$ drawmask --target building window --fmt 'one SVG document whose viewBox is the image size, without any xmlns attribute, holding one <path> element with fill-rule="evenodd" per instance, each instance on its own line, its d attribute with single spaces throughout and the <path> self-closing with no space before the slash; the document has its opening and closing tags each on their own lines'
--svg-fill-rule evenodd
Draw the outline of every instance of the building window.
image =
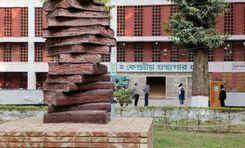
<svg viewBox="0 0 245 148">
<path fill-rule="evenodd" d="M 7 37 L 11 37 L 12 35 L 12 29 L 11 31 L 12 25 L 12 8 L 4 8 L 4 26 L 1 27 L 4 27 L 4 36 Z"/>
<path fill-rule="evenodd" d="M 143 36 L 143 6 L 135 6 L 135 18 L 134 31 L 134 35 L 137 36 Z"/>
<path fill-rule="evenodd" d="M 152 35 L 155 36 L 161 36 L 161 6 L 159 5 L 155 5 L 153 6 L 153 10 L 152 25 Z"/>
<path fill-rule="evenodd" d="M 28 62 L 28 47 L 26 43 L 22 44 L 21 43 L 20 54 L 20 61 L 23 62 Z"/>
<path fill-rule="evenodd" d="M 143 62 L 143 44 L 141 43 L 136 43 L 134 46 L 134 61 L 137 62 Z"/>
<path fill-rule="evenodd" d="M 42 37 L 43 22 L 43 11 L 41 7 L 37 7 L 39 8 L 35 8 L 35 36 L 38 37 Z"/>
<path fill-rule="evenodd" d="M 234 34 L 234 12 L 233 14 L 234 10 L 233 3 L 230 3 L 228 7 L 229 11 L 225 13 L 224 18 L 224 33 L 233 34 Z"/>
<path fill-rule="evenodd" d="M 158 42 L 154 43 L 153 42 L 152 55 L 152 62 L 161 62 L 161 49 L 159 45 L 160 44 L 155 44 Z"/>
<path fill-rule="evenodd" d="M 125 36 L 125 20 L 126 22 L 125 17 L 125 6 L 118 6 L 117 9 L 117 36 Z"/>
<path fill-rule="evenodd" d="M 27 37 L 28 35 L 28 8 L 21 8 L 21 37 Z"/>
<path fill-rule="evenodd" d="M 42 62 L 43 61 L 43 57 L 44 45 L 39 43 L 35 44 L 35 62 Z"/>
<path fill-rule="evenodd" d="M 102 57 L 102 61 L 105 62 L 110 62 L 110 56 L 111 58 L 110 54 L 103 54 Z"/>
<path fill-rule="evenodd" d="M 175 5 L 171 5 L 170 8 L 170 16 L 171 16 L 176 13 L 178 12 L 177 6 Z"/>
<path fill-rule="evenodd" d="M 3 61 L 6 62 L 11 62 L 12 52 L 11 45 L 7 44 L 5 45 L 4 46 L 3 57 Z"/>
<path fill-rule="evenodd" d="M 125 62 L 125 43 L 118 43 L 117 48 L 117 62 Z"/>
<path fill-rule="evenodd" d="M 208 53 L 208 61 L 214 61 L 214 50 L 212 49 L 210 49 Z"/>
<path fill-rule="evenodd" d="M 189 62 L 193 62 L 194 60 L 194 50 L 188 50 L 188 55 L 189 53 L 188 60 Z"/>
<path fill-rule="evenodd" d="M 173 62 L 179 62 L 179 59 L 180 55 L 179 57 L 180 53 L 178 48 L 177 50 L 177 47 L 175 45 L 171 45 L 170 56 L 170 61 Z"/>
<path fill-rule="evenodd" d="M 224 49 L 224 61 L 233 61 L 233 53 L 234 55 L 233 50 L 232 44 L 227 44 Z"/>
<path fill-rule="evenodd" d="M 245 91 L 245 73 L 238 73 L 238 77 L 237 82 L 238 82 L 237 86 L 238 88 L 236 89 L 242 89 L 237 91 Z"/>
<path fill-rule="evenodd" d="M 231 87 L 232 81 L 232 73 L 222 73 L 222 81 L 228 90 L 232 88 L 229 87 Z"/>
</svg>

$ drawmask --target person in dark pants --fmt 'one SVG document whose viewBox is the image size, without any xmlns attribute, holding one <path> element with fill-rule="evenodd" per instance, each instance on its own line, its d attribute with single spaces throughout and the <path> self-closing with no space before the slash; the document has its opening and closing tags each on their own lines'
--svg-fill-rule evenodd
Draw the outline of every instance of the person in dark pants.
<svg viewBox="0 0 245 148">
<path fill-rule="evenodd" d="M 224 90 L 224 85 L 221 85 L 220 88 L 219 100 L 220 100 L 221 107 L 225 107 L 226 93 L 225 88 Z"/>
<path fill-rule="evenodd" d="M 139 95 L 139 88 L 137 83 L 136 82 L 133 90 L 134 92 L 134 100 L 135 98 L 134 102 L 134 106 L 137 106 L 138 105 Z"/>
<path fill-rule="evenodd" d="M 184 104 L 185 96 L 185 90 L 182 83 L 180 83 L 179 86 L 179 95 L 178 96 L 180 101 L 180 105 L 183 105 Z"/>
<path fill-rule="evenodd" d="M 143 106 L 148 106 L 148 102 L 150 89 L 150 87 L 146 82 L 145 86 L 144 91 L 143 89 L 145 96 L 145 105 Z"/>
</svg>

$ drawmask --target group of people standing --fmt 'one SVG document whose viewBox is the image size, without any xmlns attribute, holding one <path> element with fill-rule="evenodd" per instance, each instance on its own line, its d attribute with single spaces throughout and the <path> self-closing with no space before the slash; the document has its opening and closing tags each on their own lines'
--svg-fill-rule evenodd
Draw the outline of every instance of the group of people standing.
<svg viewBox="0 0 245 148">
<path fill-rule="evenodd" d="M 220 105 L 221 107 L 225 107 L 225 102 L 227 95 L 226 97 L 226 92 L 224 88 L 224 85 L 220 85 L 220 91 L 219 95 Z M 185 90 L 182 83 L 180 83 L 179 86 L 179 92 L 178 96 L 180 103 L 180 105 L 183 105 L 184 104 L 185 96 Z"/>
<path fill-rule="evenodd" d="M 140 89 L 138 83 L 135 83 L 134 86 L 133 90 L 134 106 L 137 106 L 138 104 L 139 97 L 140 91 Z M 180 105 L 183 105 L 184 104 L 185 96 L 185 90 L 182 83 L 180 83 L 178 87 L 179 89 L 178 96 L 180 103 Z M 219 98 L 221 107 L 225 107 L 226 93 L 225 88 L 224 90 L 224 85 L 221 85 L 220 87 L 220 91 Z M 144 94 L 144 102 L 145 100 L 144 106 L 148 106 L 149 102 L 150 87 L 146 82 L 143 90 Z"/>
<path fill-rule="evenodd" d="M 139 89 L 138 83 L 135 83 L 133 90 L 133 96 L 135 100 L 134 101 L 134 106 L 137 106 L 138 104 L 140 88 Z M 144 106 L 148 106 L 149 100 L 148 102 L 149 99 L 150 87 L 146 82 L 143 90 L 144 94 L 144 99 L 145 103 Z"/>
</svg>

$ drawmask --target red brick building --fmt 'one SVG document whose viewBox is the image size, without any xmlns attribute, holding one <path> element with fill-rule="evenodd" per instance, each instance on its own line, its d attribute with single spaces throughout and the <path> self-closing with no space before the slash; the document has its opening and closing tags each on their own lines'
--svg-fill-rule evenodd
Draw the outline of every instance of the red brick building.
<svg viewBox="0 0 245 148">
<path fill-rule="evenodd" d="M 191 88 L 191 69 L 186 68 L 182 69 L 177 69 L 178 64 L 183 64 L 188 67 L 192 65 L 193 55 L 192 51 L 183 50 L 176 47 L 171 43 L 168 33 L 165 30 L 165 23 L 171 15 L 177 11 L 176 7 L 169 2 L 164 0 L 156 0 L 152 1 L 146 0 L 112 0 L 111 4 L 116 6 L 112 11 L 111 26 L 115 31 L 118 43 L 116 48 L 112 48 L 111 56 L 104 56 L 104 62 L 112 62 L 107 63 L 112 74 L 129 76 L 131 85 L 135 82 L 140 82 L 141 87 L 146 81 L 150 83 L 151 87 L 151 98 L 176 98 L 176 83 L 183 82 L 186 88 Z M 42 11 L 42 4 L 41 0 L 24 0 L 20 1 L 14 0 L 1 0 L 0 6 L 0 88 L 9 89 L 15 89 L 22 88 L 35 89 L 41 87 L 45 77 L 45 73 L 48 71 L 47 62 L 52 60 L 47 54 L 42 36 L 42 28 L 48 26 L 45 17 Z M 210 69 L 210 80 L 217 80 L 223 82 L 228 90 L 234 90 L 245 91 L 245 34 L 245 2 L 242 0 L 227 0 L 230 10 L 223 16 L 218 16 L 216 30 L 222 33 L 229 33 L 231 36 L 223 47 L 209 51 Z M 145 64 L 154 69 L 147 70 L 141 67 Z"/>
</svg>

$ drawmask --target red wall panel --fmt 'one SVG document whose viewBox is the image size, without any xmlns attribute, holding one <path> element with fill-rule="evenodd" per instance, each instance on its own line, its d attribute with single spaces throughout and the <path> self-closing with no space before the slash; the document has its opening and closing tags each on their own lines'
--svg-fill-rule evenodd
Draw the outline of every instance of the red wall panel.
<svg viewBox="0 0 245 148">
<path fill-rule="evenodd" d="M 224 16 L 218 16 L 217 21 L 217 23 L 215 29 L 220 33 L 224 33 Z"/>
<path fill-rule="evenodd" d="M 144 20 L 143 25 L 143 36 L 151 36 L 152 34 L 152 7 L 148 6 L 149 7 L 143 7 L 143 22 Z"/>
<path fill-rule="evenodd" d="M 20 62 L 20 44 L 18 44 L 14 43 L 16 44 L 11 44 L 12 54 L 11 61 L 14 62 Z"/>
<path fill-rule="evenodd" d="M 162 19 L 162 23 L 161 27 L 162 25 L 161 32 L 162 30 L 161 34 L 164 36 L 168 35 L 165 30 L 165 26 L 167 25 L 165 25 L 167 20 L 169 19 L 170 15 L 171 6 L 169 5 L 166 5 L 162 6 L 162 10 L 161 8 L 162 13 L 161 11 L 162 15 L 161 13 Z"/>
<path fill-rule="evenodd" d="M 189 58 L 189 54 L 188 50 L 180 49 L 180 62 L 188 62 Z"/>
<path fill-rule="evenodd" d="M 11 27 L 12 33 L 12 37 L 20 37 L 20 33 L 21 29 L 20 30 L 21 18 L 21 9 L 19 8 L 13 8 L 12 11 L 12 29 Z"/>
<path fill-rule="evenodd" d="M 134 7 L 126 7 L 125 14 L 126 14 L 125 19 L 126 20 L 125 25 L 125 36 L 134 36 Z"/>
<path fill-rule="evenodd" d="M 0 44 L 0 62 L 3 62 L 3 44 Z M 1 27 L 0 26 L 0 28 L 1 28 Z"/>
<path fill-rule="evenodd" d="M 224 61 L 224 48 L 222 47 L 219 48 L 214 50 L 214 61 Z"/>
<path fill-rule="evenodd" d="M 0 8 L 0 37 L 3 37 L 4 35 L 4 8 Z"/>
<path fill-rule="evenodd" d="M 244 56 L 243 51 L 244 50 L 243 43 L 241 42 L 234 42 L 236 43 L 232 46 L 235 46 L 233 48 L 234 56 L 233 54 L 234 58 L 234 61 L 243 61 Z"/>
<path fill-rule="evenodd" d="M 126 43 L 125 54 L 125 61 L 128 62 L 134 62 L 134 44 L 132 43 Z"/>
<path fill-rule="evenodd" d="M 243 24 L 244 16 L 244 12 L 243 5 L 240 3 L 234 3 L 234 34 L 239 35 L 243 34 L 243 29 L 244 25 Z"/>
<path fill-rule="evenodd" d="M 150 42 L 146 42 L 145 44 L 144 42 L 143 56 L 144 54 L 143 61 L 146 62 L 152 62 L 152 43 Z"/>
<path fill-rule="evenodd" d="M 165 56 L 164 52 L 161 57 L 161 61 L 164 62 L 169 62 L 170 60 L 170 48 L 171 50 L 170 43 L 168 42 L 163 42 L 162 45 L 163 53 L 165 49 L 166 51 L 167 49 L 167 52 Z"/>
</svg>

